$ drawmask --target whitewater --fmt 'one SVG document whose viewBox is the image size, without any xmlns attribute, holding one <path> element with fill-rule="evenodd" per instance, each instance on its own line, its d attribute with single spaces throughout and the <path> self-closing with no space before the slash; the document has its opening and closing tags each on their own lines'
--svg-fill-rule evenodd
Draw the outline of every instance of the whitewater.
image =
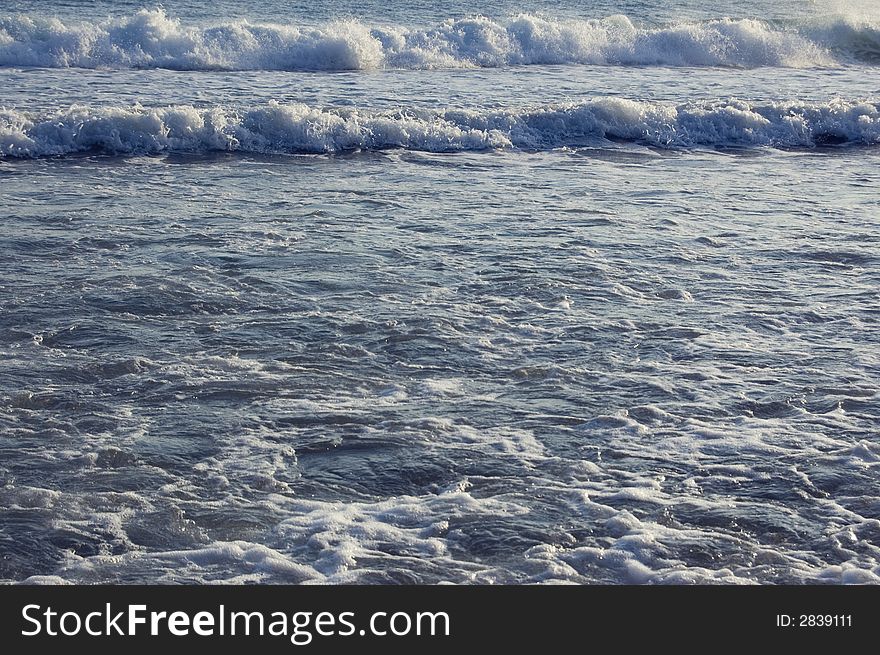
<svg viewBox="0 0 880 655">
<path fill-rule="evenodd" d="M 737 101 L 678 107 L 616 99 L 606 99 L 570 105 L 533 110 L 496 112 L 430 111 L 359 112 L 355 109 L 319 110 L 303 105 L 281 105 L 277 103 L 242 112 L 219 109 L 200 110 L 190 106 L 147 109 L 142 107 L 93 109 L 78 106 L 46 116 L 0 111 L 0 156 L 15 157 L 53 156 L 84 152 L 100 152 L 108 154 L 155 154 L 165 152 L 231 151 L 261 153 L 321 153 L 398 148 L 434 152 L 446 152 L 513 147 L 534 150 L 601 144 L 609 140 L 636 142 L 663 148 L 705 146 L 743 146 L 804 147 L 845 143 L 869 145 L 880 143 L 880 109 L 876 103 L 835 101 L 825 105 L 790 103 L 756 106 Z"/>
<path fill-rule="evenodd" d="M 641 1 L 455 0 L 446 4 L 288 0 L 48 1 L 20 0 L 0 13 L 0 583 L 663 584 L 875 584 L 880 582 L 880 294 L 880 17 L 874 2 Z"/>
<path fill-rule="evenodd" d="M 835 66 L 853 62 L 880 63 L 880 23 L 854 18 L 774 24 L 755 19 L 722 19 L 638 28 L 625 14 L 590 20 L 555 20 L 527 14 L 499 22 L 483 16 L 447 20 L 431 28 L 415 29 L 398 26 L 373 26 L 354 19 L 336 21 L 314 26 L 251 23 L 245 20 L 205 27 L 188 26 L 158 10 L 141 10 L 136 15 L 93 23 L 73 23 L 40 16 L 18 15 L 0 19 L 0 66 L 21 66 L 98 68 L 155 67 L 182 70 L 363 70 L 379 68 L 431 69 L 435 68 L 553 64 L 774 67 Z"/>
</svg>

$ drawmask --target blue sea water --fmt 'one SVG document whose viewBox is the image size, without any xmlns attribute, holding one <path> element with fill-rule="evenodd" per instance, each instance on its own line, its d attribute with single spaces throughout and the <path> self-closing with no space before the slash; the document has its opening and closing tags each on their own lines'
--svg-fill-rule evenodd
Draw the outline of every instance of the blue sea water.
<svg viewBox="0 0 880 655">
<path fill-rule="evenodd" d="M 168 0 L 160 7 L 129 0 L 0 1 L 0 582 L 633 583 L 880 583 L 880 13 L 873 2 L 498 0 L 478 3 Z"/>
</svg>

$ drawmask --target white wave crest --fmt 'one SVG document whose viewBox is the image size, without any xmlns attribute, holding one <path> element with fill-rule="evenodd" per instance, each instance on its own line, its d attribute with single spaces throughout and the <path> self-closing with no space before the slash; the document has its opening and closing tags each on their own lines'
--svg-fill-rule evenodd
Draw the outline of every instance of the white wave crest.
<svg viewBox="0 0 880 655">
<path fill-rule="evenodd" d="M 552 64 L 772 67 L 833 66 L 847 61 L 880 62 L 880 30 L 866 18 L 838 18 L 826 23 L 784 27 L 757 20 L 722 19 L 654 28 L 638 28 L 625 15 L 596 20 L 555 20 L 525 15 L 501 22 L 482 17 L 448 20 L 431 29 L 410 29 L 398 26 L 369 26 L 356 21 L 336 21 L 316 27 L 238 22 L 206 27 L 185 26 L 159 9 L 97 23 L 64 23 L 57 19 L 23 15 L 0 17 L 0 67 L 161 68 L 184 70 L 353 70 L 384 68 L 494 67 L 511 65 Z"/>
<path fill-rule="evenodd" d="M 612 98 L 599 98 L 571 104 L 495 111 L 419 110 L 368 111 L 351 108 L 315 108 L 300 104 L 271 103 L 250 109 L 178 107 L 146 108 L 141 106 L 93 108 L 81 105 L 46 114 L 0 109 L 0 157 L 37 157 L 89 152 L 132 155 L 177 152 L 235 151 L 253 153 L 332 153 L 359 150 L 403 149 L 436 152 L 473 151 L 508 148 L 535 150 L 607 144 L 608 139 L 665 148 L 740 146 L 801 147 L 847 143 L 872 145 L 880 143 L 880 102 L 838 99 L 828 103 L 781 102 L 760 103 L 732 100 L 677 105 Z"/>
</svg>

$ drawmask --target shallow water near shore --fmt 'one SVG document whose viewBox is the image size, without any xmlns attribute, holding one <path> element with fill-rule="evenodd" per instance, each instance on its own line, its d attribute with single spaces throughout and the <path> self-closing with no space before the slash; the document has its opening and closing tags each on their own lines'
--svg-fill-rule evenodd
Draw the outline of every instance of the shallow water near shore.
<svg viewBox="0 0 880 655">
<path fill-rule="evenodd" d="M 785 12 L 785 2 L 706 8 L 683 2 L 650 16 L 643 3 L 455 6 L 425 10 L 366 6 L 358 16 L 346 5 L 212 4 L 166 1 L 164 12 L 135 3 L 20 3 L 22 14 L 0 19 L 0 419 L 0 579 L 6 582 L 521 583 L 877 583 L 880 579 L 878 264 L 880 260 L 880 92 L 870 48 L 880 22 L 860 10 Z M 301 64 L 327 61 L 326 48 L 345 53 L 343 70 Z M 216 29 L 240 36 L 219 51 L 206 50 Z M 527 22 L 543 40 L 522 40 Z"/>
</svg>

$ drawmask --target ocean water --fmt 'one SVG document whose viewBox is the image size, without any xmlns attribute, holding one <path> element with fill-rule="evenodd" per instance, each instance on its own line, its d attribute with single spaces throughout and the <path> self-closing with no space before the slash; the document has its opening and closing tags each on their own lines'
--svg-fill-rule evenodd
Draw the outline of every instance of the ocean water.
<svg viewBox="0 0 880 655">
<path fill-rule="evenodd" d="M 523 0 L 416 2 L 166 0 L 161 7 L 132 0 L 0 1 L 0 581 L 59 583 L 879 583 L 880 571 L 880 12 L 876 2 Z"/>
</svg>

